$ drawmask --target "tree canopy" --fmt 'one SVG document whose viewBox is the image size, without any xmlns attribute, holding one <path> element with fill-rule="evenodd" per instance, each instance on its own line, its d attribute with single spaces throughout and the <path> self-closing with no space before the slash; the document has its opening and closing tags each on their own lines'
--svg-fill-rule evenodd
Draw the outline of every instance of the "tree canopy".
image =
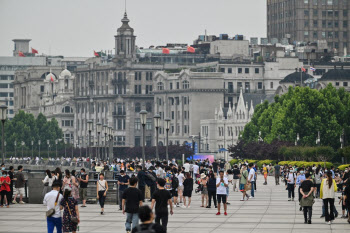
<svg viewBox="0 0 350 233">
<path fill-rule="evenodd" d="M 50 144 L 54 145 L 56 139 L 62 139 L 63 133 L 61 129 L 58 124 L 57 120 L 53 118 L 52 120 L 48 121 L 44 115 L 40 113 L 36 119 L 34 118 L 33 114 L 27 113 L 23 111 L 19 111 L 12 120 L 6 121 L 5 126 L 5 131 L 6 151 L 14 151 L 14 142 L 16 141 L 17 145 L 17 149 L 21 148 L 21 142 L 23 141 L 25 143 L 24 150 L 31 148 L 31 141 L 33 141 L 36 148 L 38 144 L 38 140 L 41 140 L 41 149 L 46 151 L 47 147 L 47 140 L 50 140 Z M 61 146 L 63 142 L 59 142 L 60 146 Z"/>
<path fill-rule="evenodd" d="M 338 90 L 330 84 L 325 88 L 319 91 L 308 87 L 290 87 L 287 93 L 281 96 L 275 96 L 275 102 L 270 104 L 266 101 L 256 107 L 252 120 L 246 125 L 240 139 L 246 142 L 258 141 L 259 130 L 261 132 L 261 136 L 264 142 L 270 143 L 277 139 L 284 141 L 295 142 L 298 132 L 300 139 L 297 145 L 308 146 L 315 146 L 318 133 L 320 130 L 320 144 L 324 146 L 330 146 L 336 149 L 340 147 L 340 141 L 339 139 L 343 128 L 345 133 L 345 142 L 347 137 L 346 135 L 350 135 L 350 94 L 342 88 Z"/>
</svg>

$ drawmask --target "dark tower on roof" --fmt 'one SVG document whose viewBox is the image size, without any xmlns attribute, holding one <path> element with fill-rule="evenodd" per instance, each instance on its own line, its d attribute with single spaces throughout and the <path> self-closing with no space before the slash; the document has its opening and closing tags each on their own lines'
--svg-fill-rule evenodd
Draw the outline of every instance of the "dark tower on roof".
<svg viewBox="0 0 350 233">
<path fill-rule="evenodd" d="M 136 37 L 134 34 L 134 29 L 130 27 L 129 23 L 130 21 L 127 16 L 127 14 L 125 11 L 124 16 L 124 18 L 120 21 L 122 22 L 122 26 L 117 30 L 117 35 L 115 35 L 115 61 L 119 63 L 129 61 L 136 59 L 136 48 L 135 43 Z"/>
</svg>

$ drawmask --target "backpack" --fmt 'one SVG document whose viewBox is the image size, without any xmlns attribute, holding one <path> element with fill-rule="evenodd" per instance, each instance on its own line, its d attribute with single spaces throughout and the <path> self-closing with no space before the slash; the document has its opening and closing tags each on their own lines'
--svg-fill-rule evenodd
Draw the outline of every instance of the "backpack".
<svg viewBox="0 0 350 233">
<path fill-rule="evenodd" d="M 147 178 L 153 182 L 156 182 L 156 177 L 154 177 L 151 173 L 147 172 L 146 175 Z"/>
<path fill-rule="evenodd" d="M 178 178 L 174 175 L 172 179 L 172 187 L 173 189 L 177 189 L 179 186 L 179 182 Z"/>
<path fill-rule="evenodd" d="M 146 230 L 142 230 L 141 225 L 139 225 L 135 228 L 137 229 L 137 233 L 156 233 L 156 232 L 153 228 L 154 224 L 152 222 Z"/>
</svg>

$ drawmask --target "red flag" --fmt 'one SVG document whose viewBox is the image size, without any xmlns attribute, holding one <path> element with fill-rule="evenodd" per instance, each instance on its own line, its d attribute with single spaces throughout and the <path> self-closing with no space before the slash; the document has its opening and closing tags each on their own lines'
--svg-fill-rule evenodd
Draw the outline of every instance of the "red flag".
<svg viewBox="0 0 350 233">
<path fill-rule="evenodd" d="M 38 54 L 38 51 L 35 49 L 31 48 L 33 54 Z"/>
<path fill-rule="evenodd" d="M 94 56 L 96 57 L 100 57 L 99 53 L 98 53 L 94 51 Z"/>
<path fill-rule="evenodd" d="M 162 48 L 162 53 L 165 54 L 170 54 L 170 50 L 167 48 Z"/>
<path fill-rule="evenodd" d="M 187 47 L 187 52 L 194 53 L 195 53 L 195 48 L 194 48 L 190 46 Z"/>
<path fill-rule="evenodd" d="M 54 82 L 54 80 L 52 76 L 51 77 L 51 81 Z"/>
<path fill-rule="evenodd" d="M 20 57 L 25 57 L 25 56 L 20 50 L 18 53 L 19 58 Z"/>
<path fill-rule="evenodd" d="M 306 72 L 306 69 L 303 67 L 300 69 L 304 72 Z"/>
</svg>

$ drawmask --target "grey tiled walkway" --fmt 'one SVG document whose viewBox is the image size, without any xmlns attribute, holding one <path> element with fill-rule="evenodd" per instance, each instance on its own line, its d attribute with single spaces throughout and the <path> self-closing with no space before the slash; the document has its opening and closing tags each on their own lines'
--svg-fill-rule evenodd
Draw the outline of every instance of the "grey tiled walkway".
<svg viewBox="0 0 350 233">
<path fill-rule="evenodd" d="M 301 233 L 305 232 L 310 233 L 350 233 L 350 225 L 343 219 L 338 218 L 331 226 L 325 224 L 324 219 L 320 219 L 321 209 L 321 201 L 317 199 L 314 208 L 313 225 L 307 225 L 303 224 L 303 217 L 297 202 L 287 202 L 287 192 L 283 185 L 277 186 L 273 184 L 275 178 L 269 177 L 269 184 L 266 186 L 262 185 L 262 178 L 260 175 L 258 182 L 258 191 L 255 198 L 245 202 L 240 201 L 241 194 L 236 192 L 231 192 L 229 199 L 228 216 L 215 216 L 217 210 L 211 209 L 200 208 L 200 196 L 194 193 L 193 202 L 190 209 L 176 208 L 174 215 L 169 218 L 168 232 L 188 233 L 193 232 L 199 233 L 214 232 L 224 233 L 228 232 L 245 233 L 256 233 L 260 232 L 265 233 L 289 233 L 294 232 Z M 0 232 L 46 232 L 45 207 L 41 205 L 35 205 L 28 204 L 24 205 L 15 205 L 8 209 L 4 208 L 0 209 Z M 81 217 L 80 232 L 125 232 L 124 224 L 125 218 L 115 205 L 110 205 L 106 206 L 106 215 L 100 216 L 98 205 L 90 205 L 86 208 L 80 208 L 81 212 Z M 337 204 L 337 210 L 341 212 L 341 207 Z"/>
</svg>

